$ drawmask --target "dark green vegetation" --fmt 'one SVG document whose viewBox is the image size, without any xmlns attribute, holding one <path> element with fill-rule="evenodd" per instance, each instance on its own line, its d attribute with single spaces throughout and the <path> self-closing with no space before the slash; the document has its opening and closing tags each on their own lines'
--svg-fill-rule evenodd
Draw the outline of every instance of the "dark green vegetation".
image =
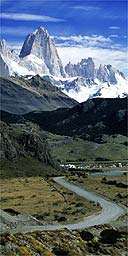
<svg viewBox="0 0 128 256">
<path fill-rule="evenodd" d="M 12 234 L 6 233 L 1 235 L 1 251 L 3 256 L 36 256 L 34 255 L 41 256 L 39 255 L 46 256 L 77 256 L 102 255 L 100 256 L 107 255 L 120 256 L 125 255 L 127 248 L 127 233 L 125 228 L 119 230 L 107 225 L 104 227 L 100 227 L 94 228 L 90 231 L 91 230 L 72 231 L 74 232 L 65 229 L 60 231 L 47 231 L 41 232 L 37 231 L 32 233 L 24 234 Z"/>
<path fill-rule="evenodd" d="M 102 143 L 102 136 L 105 134 L 110 135 L 119 134 L 127 136 L 127 98 L 119 99 L 121 98 L 109 99 L 96 98 L 96 99 L 89 100 L 78 105 L 71 109 L 59 109 L 54 111 L 46 112 L 34 112 L 24 115 L 25 118 L 36 123 L 45 130 L 53 133 L 62 135 L 71 136 L 78 136 L 81 138 L 93 141 Z"/>
<path fill-rule="evenodd" d="M 30 123 L 22 124 L 18 124 L 8 125 L 5 123 L 1 122 L 1 159 L 1 177 L 19 177 L 26 176 L 47 175 L 45 174 L 54 175 L 58 173 L 58 168 L 51 156 L 50 151 L 48 145 L 46 141 L 45 133 L 39 129 L 39 127 Z"/>
<path fill-rule="evenodd" d="M 1 102 L 1 108 L 3 111 L 7 111 L 11 113 L 20 114 L 22 114 L 30 112 L 35 110 L 48 111 L 54 110 L 58 108 L 72 107 L 76 105 L 76 101 L 70 98 L 62 92 L 56 87 L 55 87 L 49 82 L 41 78 L 41 77 L 37 75 L 37 76 L 33 77 L 30 79 L 25 79 L 22 77 L 13 77 L 8 79 L 2 78 L 0 78 L 0 85 L 1 91 L 0 89 L 1 96 L 0 94 Z"/>
<path fill-rule="evenodd" d="M 115 99 L 95 99 L 79 104 L 75 107 L 71 109 L 59 109 L 55 111 L 33 112 L 29 113 L 25 115 L 17 115 L 2 111 L 1 116 L 2 120 L 8 123 L 22 123 L 24 126 L 28 120 L 39 125 L 40 127 L 40 132 L 42 128 L 43 129 L 42 133 L 47 136 L 47 141 L 50 147 L 53 158 L 59 160 L 57 161 L 62 163 L 71 162 L 96 161 L 120 161 L 127 160 L 127 144 L 128 146 L 127 137 L 127 98 L 120 99 L 119 98 Z"/>
<path fill-rule="evenodd" d="M 57 135 L 49 133 L 47 133 L 47 140 L 50 147 L 53 158 L 57 160 L 62 163 L 74 162 L 80 164 L 84 164 L 91 161 L 95 163 L 95 161 L 100 161 L 104 162 L 109 161 L 113 161 L 113 164 L 115 164 L 115 161 L 121 161 L 126 160 L 128 156 L 127 153 L 127 144 L 126 146 L 127 137 L 122 135 L 110 135 L 112 136 L 104 135 L 102 138 L 102 143 L 97 143 L 92 141 L 84 140 L 80 138 L 76 137 L 72 137 Z"/>
<path fill-rule="evenodd" d="M 76 106 L 72 108 L 64 108 L 58 109 L 54 111 L 39 111 L 31 112 L 27 114 L 23 115 L 19 115 L 11 114 L 7 112 L 1 111 L 1 116 L 3 121 L 8 122 L 19 122 L 22 120 L 29 120 L 33 122 L 38 124 L 42 129 L 53 133 L 62 135 L 78 137 L 89 140 L 99 142 L 97 143 L 102 143 L 102 137 L 104 134 L 109 135 L 121 134 L 122 135 L 127 136 L 127 98 L 104 99 L 100 98 L 89 100 L 86 102 L 81 103 Z"/>
</svg>

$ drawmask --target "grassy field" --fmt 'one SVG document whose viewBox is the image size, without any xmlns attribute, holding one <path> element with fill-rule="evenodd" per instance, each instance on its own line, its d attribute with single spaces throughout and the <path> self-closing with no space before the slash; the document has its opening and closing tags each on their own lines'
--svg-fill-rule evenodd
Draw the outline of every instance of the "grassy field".
<svg viewBox="0 0 128 256">
<path fill-rule="evenodd" d="M 81 185 L 86 188 L 90 190 L 96 191 L 98 193 L 109 198 L 114 201 L 118 203 L 120 203 L 126 206 L 127 206 L 127 188 L 118 187 L 114 185 L 112 185 L 106 184 L 101 182 L 103 178 L 103 176 L 93 176 L 89 175 L 87 178 L 79 177 L 70 177 L 69 180 Z M 107 175 L 109 176 L 105 176 L 108 181 L 111 180 L 124 183 L 126 184 L 127 180 L 127 178 L 122 172 L 122 175 L 113 176 Z"/>
<path fill-rule="evenodd" d="M 64 222 L 73 221 L 73 222 L 86 216 L 90 215 L 95 212 L 100 211 L 101 207 L 92 202 L 90 202 L 65 189 L 51 181 L 48 182 L 41 177 L 29 177 L 27 178 L 22 178 L 2 179 L 0 182 L 1 204 L 1 208 L 4 209 L 10 208 L 21 213 L 25 213 L 29 214 L 34 215 L 40 220 L 49 223 L 57 221 Z"/>
<path fill-rule="evenodd" d="M 66 136 L 55 135 L 48 133 L 47 138 L 48 136 L 47 140 L 50 146 L 53 157 L 62 163 L 71 162 L 91 161 L 95 161 L 98 157 L 107 159 L 111 161 L 118 161 L 118 160 L 122 161 L 127 159 L 128 157 L 127 142 L 127 137 L 121 135 L 113 136 L 109 136 L 105 135 L 102 139 L 102 143 L 100 144 L 99 144 L 95 142 L 84 140 L 77 138 L 73 138 Z"/>
</svg>

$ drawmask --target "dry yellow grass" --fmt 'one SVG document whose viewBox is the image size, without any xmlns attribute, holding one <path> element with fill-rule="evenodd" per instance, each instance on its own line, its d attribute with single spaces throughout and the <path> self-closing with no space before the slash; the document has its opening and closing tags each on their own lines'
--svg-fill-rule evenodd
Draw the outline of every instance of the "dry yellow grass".
<svg viewBox="0 0 128 256">
<path fill-rule="evenodd" d="M 1 196 L 1 205 L 2 209 L 6 208 L 10 208 L 10 207 L 22 213 L 32 213 L 30 214 L 39 213 L 44 210 L 48 211 L 50 210 L 53 204 L 53 202 L 59 203 L 59 202 L 63 203 L 64 199 L 61 194 L 60 194 L 52 189 L 52 188 L 43 178 L 39 177 L 32 177 L 28 178 L 16 178 L 8 180 L 8 179 L 1 180 L 1 192 L 0 190 Z"/>
<path fill-rule="evenodd" d="M 31 177 L 27 178 L 22 178 L 2 179 L 0 182 L 1 204 L 1 208 L 4 209 L 10 208 L 21 213 L 25 213 L 33 215 L 41 215 L 41 220 L 48 221 L 46 222 L 58 221 L 58 218 L 65 217 L 66 222 L 71 221 L 76 221 L 81 218 L 89 215 L 95 212 L 100 210 L 100 207 L 96 205 L 92 202 L 90 202 L 82 198 L 58 185 L 53 183 L 52 181 L 48 181 L 48 182 L 41 177 Z M 62 219 L 59 221 L 64 221 Z"/>
<path fill-rule="evenodd" d="M 98 193 L 111 199 L 116 201 L 117 203 L 121 203 L 125 205 L 127 204 L 127 190 L 126 188 L 118 187 L 117 186 L 103 183 L 101 181 L 103 178 L 103 176 L 92 176 L 90 175 L 86 178 L 76 178 L 71 177 L 70 180 L 76 183 L 81 185 L 86 188 L 97 192 Z M 122 172 L 122 175 L 113 176 L 107 175 L 109 176 L 105 176 L 107 180 L 115 180 L 118 182 L 126 183 L 127 182 L 127 178 Z M 122 198 L 119 198 L 118 194 L 120 194 Z"/>
</svg>

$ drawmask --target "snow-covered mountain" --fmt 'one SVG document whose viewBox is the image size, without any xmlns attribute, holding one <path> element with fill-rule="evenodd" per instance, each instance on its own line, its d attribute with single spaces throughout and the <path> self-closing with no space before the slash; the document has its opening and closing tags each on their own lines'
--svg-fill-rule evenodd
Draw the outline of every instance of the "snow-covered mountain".
<svg viewBox="0 0 128 256">
<path fill-rule="evenodd" d="M 65 77 L 65 73 L 60 59 L 56 48 L 54 42 L 50 37 L 47 30 L 43 27 L 39 27 L 37 30 L 27 36 L 24 42 L 23 46 L 19 55 L 19 57 L 16 51 L 14 55 L 14 51 L 9 51 L 7 45 L 6 41 L 4 40 L 1 41 L 0 48 L 1 55 L 4 61 L 8 66 L 10 75 L 26 75 L 30 74 L 32 75 L 41 74 L 39 75 L 46 74 L 50 74 L 61 77 Z"/>
<path fill-rule="evenodd" d="M 94 79 L 95 77 L 96 70 L 95 69 L 95 65 L 93 59 L 89 57 L 88 59 L 82 59 L 80 63 L 76 64 L 74 64 L 74 65 L 69 62 L 66 66 L 65 68 L 66 72 L 70 77 L 77 76 L 78 76 L 90 79 Z"/>
<path fill-rule="evenodd" d="M 95 64 L 92 58 L 89 57 L 88 59 L 82 59 L 81 62 L 80 62 L 76 64 L 71 64 L 70 62 L 66 65 L 65 70 L 69 77 L 78 76 L 83 77 L 90 80 L 95 80 L 96 77 L 101 83 L 107 82 L 113 84 L 117 84 L 118 80 L 118 79 L 116 76 L 117 72 L 124 80 L 125 78 L 125 77 L 123 73 L 118 70 L 116 70 L 113 66 L 109 64 L 110 65 L 100 65 L 98 69 L 95 66 Z"/>
<path fill-rule="evenodd" d="M 50 37 L 47 30 L 45 28 L 41 27 L 39 27 L 36 31 L 28 35 L 26 38 L 20 53 L 20 58 L 24 60 L 20 62 L 23 63 L 26 57 L 25 62 L 27 61 L 29 65 L 29 61 L 32 62 L 33 62 L 35 57 L 36 57 L 36 65 L 42 66 L 42 72 L 40 69 L 40 72 L 45 73 L 49 73 L 56 76 L 62 76 L 66 75 L 64 73 L 63 67 L 56 48 L 54 42 Z"/>
<path fill-rule="evenodd" d="M 55 77 L 51 75 L 44 75 L 43 78 L 48 81 L 52 83 L 54 85 L 60 88 L 65 94 L 79 102 L 81 102 L 94 98 L 115 98 L 119 97 L 122 98 L 128 95 L 128 81 L 122 77 L 118 71 L 116 71 L 115 74 L 115 78 L 117 81 L 116 83 L 104 82 L 102 82 L 96 78 L 93 80 L 87 79 L 83 77 L 77 76 L 78 77 L 62 78 Z"/>
<path fill-rule="evenodd" d="M 80 102 L 84 101 L 90 98 L 103 97 L 114 98 L 119 97 L 123 97 L 128 95 L 128 82 L 123 73 L 117 70 L 110 65 L 101 65 L 97 69 L 92 58 L 82 59 L 79 63 L 75 64 L 68 63 L 65 68 L 63 66 L 58 54 L 54 41 L 50 37 L 47 30 L 41 26 L 37 30 L 27 36 L 21 49 L 20 54 L 17 51 L 8 49 L 6 41 L 2 40 L 0 43 L 0 51 L 1 55 L 0 60 L 0 76 L 4 77 L 13 76 L 27 76 L 27 78 L 37 75 L 37 74 L 49 81 L 55 86 L 59 87 L 62 91 L 70 97 Z"/>
</svg>

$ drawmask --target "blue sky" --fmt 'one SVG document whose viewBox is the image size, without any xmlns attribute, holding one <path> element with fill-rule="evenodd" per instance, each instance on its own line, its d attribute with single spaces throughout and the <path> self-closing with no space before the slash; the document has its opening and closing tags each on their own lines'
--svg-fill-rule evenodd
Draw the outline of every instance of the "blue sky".
<svg viewBox="0 0 128 256">
<path fill-rule="evenodd" d="M 78 0 L 58 0 L 54 1 L 46 0 L 2 0 L 1 9 L 1 21 L 2 29 L 1 37 L 8 41 L 9 45 L 21 46 L 27 34 L 33 31 L 40 26 L 47 28 L 50 34 L 55 40 L 59 52 L 65 64 L 69 60 L 75 63 L 82 57 L 87 57 L 91 55 L 96 60 L 97 64 L 104 61 L 104 63 L 108 64 L 109 60 L 113 62 L 112 64 L 126 72 L 126 57 L 127 35 L 127 10 L 126 1 L 113 1 L 109 0 L 105 1 Z"/>
</svg>

